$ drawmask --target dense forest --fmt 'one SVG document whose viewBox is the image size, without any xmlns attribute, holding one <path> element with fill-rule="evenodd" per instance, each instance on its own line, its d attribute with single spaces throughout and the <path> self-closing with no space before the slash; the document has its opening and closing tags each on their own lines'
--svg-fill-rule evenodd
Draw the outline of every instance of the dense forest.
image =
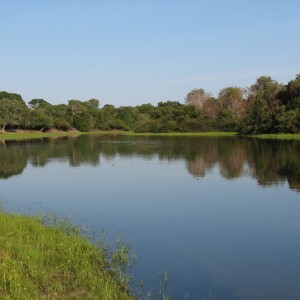
<svg viewBox="0 0 300 300">
<path fill-rule="evenodd" d="M 100 130 L 131 130 L 137 132 L 187 132 L 210 131 L 235 131 L 245 134 L 274 133 L 300 133 L 300 73 L 285 85 L 279 83 L 268 76 L 259 77 L 254 84 L 246 88 L 234 87 L 228 87 L 221 90 L 216 98 L 202 89 L 195 89 L 188 93 L 185 99 L 185 105 L 175 101 L 158 102 L 157 106 L 148 103 L 133 107 L 129 106 L 115 107 L 111 105 L 104 105 L 101 109 L 99 99 L 90 99 L 86 101 L 69 100 L 67 104 L 53 105 L 43 99 L 33 99 L 26 104 L 19 94 L 4 92 L 0 92 L 0 121 L 1 131 L 10 130 L 36 130 L 45 131 L 53 129 L 58 130 L 77 130 L 81 131 Z"/>
</svg>

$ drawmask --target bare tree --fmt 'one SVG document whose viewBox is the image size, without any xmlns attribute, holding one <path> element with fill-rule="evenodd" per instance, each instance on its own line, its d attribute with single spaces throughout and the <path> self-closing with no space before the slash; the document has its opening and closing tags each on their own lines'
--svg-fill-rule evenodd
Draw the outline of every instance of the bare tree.
<svg viewBox="0 0 300 300">
<path fill-rule="evenodd" d="M 208 93 L 205 93 L 204 89 L 193 89 L 192 91 L 188 93 L 185 99 L 185 103 L 189 105 L 192 105 L 198 108 L 202 108 L 206 100 L 210 98 L 212 96 Z"/>
<path fill-rule="evenodd" d="M 236 116 L 241 117 L 245 112 L 245 103 L 244 98 L 245 92 L 242 88 L 236 87 L 228 87 L 223 89 L 222 89 L 219 94 L 218 99 L 220 102 L 221 109 L 224 111 L 227 111 L 232 113 Z"/>
</svg>

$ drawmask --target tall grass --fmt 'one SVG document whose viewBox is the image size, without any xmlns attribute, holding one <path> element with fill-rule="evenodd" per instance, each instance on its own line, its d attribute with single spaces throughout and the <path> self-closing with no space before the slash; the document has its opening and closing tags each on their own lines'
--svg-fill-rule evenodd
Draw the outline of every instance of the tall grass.
<svg viewBox="0 0 300 300">
<path fill-rule="evenodd" d="M 117 267 L 126 262 L 127 248 L 121 243 L 115 252 L 108 254 L 106 245 L 95 246 L 82 236 L 78 228 L 63 222 L 57 222 L 51 226 L 45 226 L 41 218 L 8 214 L 0 211 L 0 291 L 1 299 L 96 299 L 111 300 L 134 299 L 129 292 L 129 283 L 126 277 Z"/>
</svg>

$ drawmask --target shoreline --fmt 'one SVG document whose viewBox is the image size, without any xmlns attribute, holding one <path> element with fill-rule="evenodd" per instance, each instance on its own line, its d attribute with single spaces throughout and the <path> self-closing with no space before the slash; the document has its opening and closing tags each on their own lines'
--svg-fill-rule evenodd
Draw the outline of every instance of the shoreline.
<svg viewBox="0 0 300 300">
<path fill-rule="evenodd" d="M 88 135 L 112 135 L 135 136 L 150 136 L 183 137 L 238 137 L 236 136 L 251 138 L 265 139 L 288 140 L 300 140 L 300 134 L 279 133 L 273 134 L 246 135 L 245 136 L 241 135 L 236 132 L 178 132 L 156 133 L 138 133 L 130 131 L 112 130 L 114 131 L 91 131 L 87 132 L 73 131 L 50 131 L 46 132 L 32 131 L 26 131 L 8 132 L 0 133 L 0 141 L 13 140 L 23 140 L 44 138 L 53 137 L 62 137 Z"/>
</svg>

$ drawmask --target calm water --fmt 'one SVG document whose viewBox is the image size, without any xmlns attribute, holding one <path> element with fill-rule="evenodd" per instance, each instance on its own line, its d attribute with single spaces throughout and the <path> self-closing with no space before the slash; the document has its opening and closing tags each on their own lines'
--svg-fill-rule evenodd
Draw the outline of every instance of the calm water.
<svg viewBox="0 0 300 300">
<path fill-rule="evenodd" d="M 217 299 L 300 299 L 300 143 L 296 141 L 263 141 L 234 138 L 150 138 L 82 136 L 78 138 L 48 139 L 23 142 L 7 142 L 0 145 L 0 199 L 6 210 L 36 214 L 43 212 L 64 216 L 71 215 L 74 222 L 98 230 L 106 227 L 109 238 L 115 237 L 120 230 L 126 240 L 130 241 L 139 256 L 137 265 L 133 270 L 134 275 L 143 279 L 147 290 L 158 286 L 157 273 L 168 271 L 168 291 L 173 299 L 183 299 L 188 292 L 188 299 L 206 299 L 211 291 Z"/>
</svg>

